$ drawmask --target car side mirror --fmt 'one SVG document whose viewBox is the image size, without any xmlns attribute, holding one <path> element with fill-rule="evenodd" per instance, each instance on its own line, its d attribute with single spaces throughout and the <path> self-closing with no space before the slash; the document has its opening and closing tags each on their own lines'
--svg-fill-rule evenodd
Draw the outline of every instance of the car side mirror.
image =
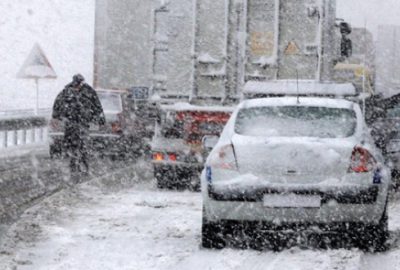
<svg viewBox="0 0 400 270">
<path fill-rule="evenodd" d="M 202 143 L 203 149 L 211 150 L 214 146 L 218 143 L 219 137 L 214 135 L 207 135 L 202 138 Z"/>
</svg>

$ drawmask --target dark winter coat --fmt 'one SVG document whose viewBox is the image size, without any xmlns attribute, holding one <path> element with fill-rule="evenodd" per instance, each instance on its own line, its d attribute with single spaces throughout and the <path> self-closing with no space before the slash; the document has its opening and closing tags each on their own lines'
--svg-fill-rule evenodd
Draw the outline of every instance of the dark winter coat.
<svg viewBox="0 0 400 270">
<path fill-rule="evenodd" d="M 89 128 L 90 123 L 95 123 L 101 125 L 105 125 L 105 118 L 102 106 L 95 90 L 88 84 L 84 83 L 79 91 L 73 88 L 71 83 L 67 85 L 57 97 L 53 106 L 53 111 L 52 115 L 53 119 L 56 119 L 65 121 L 66 127 L 71 127 L 87 129 Z"/>
</svg>

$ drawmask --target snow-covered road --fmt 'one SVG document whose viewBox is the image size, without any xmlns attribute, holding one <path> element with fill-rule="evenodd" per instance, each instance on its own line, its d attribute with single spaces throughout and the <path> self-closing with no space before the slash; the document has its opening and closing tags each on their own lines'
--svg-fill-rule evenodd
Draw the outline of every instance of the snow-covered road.
<svg viewBox="0 0 400 270">
<path fill-rule="evenodd" d="M 261 269 L 276 270 L 343 269 L 350 270 L 354 269 L 371 270 L 400 269 L 400 248 L 398 244 L 394 244 L 391 250 L 382 254 L 368 254 L 358 250 L 313 250 L 301 249 L 297 247 L 277 253 L 270 251 L 258 251 L 227 248 L 221 251 L 200 249 L 201 203 L 200 193 L 164 191 L 157 190 L 152 180 L 139 181 L 132 184 L 118 182 L 113 191 L 105 192 L 104 181 L 92 181 L 71 190 L 64 190 L 43 201 L 27 211 L 9 231 L 0 252 L 0 269 L 16 269 L 20 270 L 35 269 L 63 270 L 120 269 L 140 270 L 153 269 L 183 269 L 204 270 Z M 390 225 L 394 240 L 400 236 L 400 206 L 393 202 L 390 207 Z M 112 184 L 111 180 L 105 183 Z"/>
</svg>

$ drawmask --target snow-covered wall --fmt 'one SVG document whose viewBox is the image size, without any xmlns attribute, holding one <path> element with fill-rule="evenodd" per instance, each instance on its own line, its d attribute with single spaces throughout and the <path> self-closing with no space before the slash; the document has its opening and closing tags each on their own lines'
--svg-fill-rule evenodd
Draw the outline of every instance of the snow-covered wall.
<svg viewBox="0 0 400 270">
<path fill-rule="evenodd" d="M 72 75 L 79 72 L 85 76 L 88 82 L 92 84 L 93 76 L 94 28 L 95 0 L 0 0 L 0 7 L 1 14 L 0 19 L 0 110 L 33 109 L 36 105 L 36 90 L 34 81 L 30 79 L 18 79 L 17 74 L 36 42 L 40 45 L 54 69 L 58 77 L 54 80 L 40 80 L 40 108 L 50 108 L 57 93 L 71 80 Z"/>
</svg>

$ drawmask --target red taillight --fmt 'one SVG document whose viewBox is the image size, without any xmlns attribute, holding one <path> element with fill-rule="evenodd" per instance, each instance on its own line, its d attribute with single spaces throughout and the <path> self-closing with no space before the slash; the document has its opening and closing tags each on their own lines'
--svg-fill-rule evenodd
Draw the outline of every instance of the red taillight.
<svg viewBox="0 0 400 270">
<path fill-rule="evenodd" d="M 177 155 L 172 153 L 168 155 L 170 161 L 177 161 Z"/>
<path fill-rule="evenodd" d="M 164 154 L 162 153 L 153 153 L 153 160 L 158 161 L 163 161 L 164 159 Z"/>
<path fill-rule="evenodd" d="M 156 152 L 154 153 L 153 154 L 153 160 L 156 161 L 177 161 L 178 158 L 177 154 L 173 153 L 169 153 L 167 154 L 160 152 Z"/>
<path fill-rule="evenodd" d="M 370 172 L 371 171 L 375 168 L 376 164 L 376 162 L 373 156 L 371 155 L 369 151 L 364 148 L 360 147 L 355 147 L 353 150 L 350 162 L 350 165 L 349 172 L 364 173 Z"/>
<path fill-rule="evenodd" d="M 112 132 L 115 133 L 120 133 L 122 132 L 122 128 L 120 122 L 113 122 L 111 125 L 112 129 Z"/>
<path fill-rule="evenodd" d="M 123 127 L 125 127 L 125 119 L 123 114 L 122 113 L 118 113 L 117 116 L 117 120 L 111 123 L 112 133 L 119 134 L 121 134 L 123 131 Z"/>
<path fill-rule="evenodd" d="M 218 168 L 228 170 L 238 170 L 237 165 L 234 149 L 233 145 L 229 144 L 221 147 L 217 151 L 211 158 L 210 156 L 210 165 L 216 168 Z"/>
</svg>

